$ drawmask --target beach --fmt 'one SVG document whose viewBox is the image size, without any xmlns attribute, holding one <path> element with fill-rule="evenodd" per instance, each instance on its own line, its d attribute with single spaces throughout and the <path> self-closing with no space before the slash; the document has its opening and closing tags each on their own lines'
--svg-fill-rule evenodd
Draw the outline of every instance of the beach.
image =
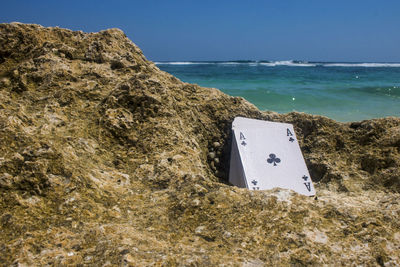
<svg viewBox="0 0 400 267">
<path fill-rule="evenodd" d="M 13 266 L 328 266 L 400 266 L 400 117 L 391 117 L 342 123 L 324 116 L 295 112 L 280 114 L 269 108 L 267 112 L 256 107 L 258 96 L 251 102 L 216 89 L 188 83 L 183 75 L 174 76 L 146 58 L 139 47 L 120 30 L 115 28 L 89 33 L 33 24 L 5 23 L 0 28 L 0 265 Z M 316 196 L 308 197 L 287 189 L 255 190 L 233 186 L 228 180 L 232 139 L 232 122 L 238 117 L 291 124 L 315 188 Z M 221 75 L 204 69 L 204 74 L 209 81 Z M 234 71 L 237 67 L 229 67 L 228 78 L 241 77 Z M 287 97 L 300 101 L 303 96 L 284 92 Z M 358 72 L 350 75 L 348 79 L 365 77 Z M 306 69 L 287 69 L 291 73 Z M 265 165 L 269 154 L 265 150 Z M 229 79 L 223 76 L 223 85 Z M 271 104 L 278 100 L 273 96 Z"/>
</svg>

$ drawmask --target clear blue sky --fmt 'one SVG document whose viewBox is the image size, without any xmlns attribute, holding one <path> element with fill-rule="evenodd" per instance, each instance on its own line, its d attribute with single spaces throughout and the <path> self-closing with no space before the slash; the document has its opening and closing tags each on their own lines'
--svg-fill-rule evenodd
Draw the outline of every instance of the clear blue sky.
<svg viewBox="0 0 400 267">
<path fill-rule="evenodd" d="M 0 22 L 10 22 L 15 21 L 40 24 L 44 26 L 56 26 L 89 32 L 93 32 L 108 28 L 117 27 L 123 30 L 131 40 L 143 50 L 147 58 L 154 61 L 169 60 L 233 60 L 237 59 L 268 60 L 283 60 L 292 59 L 318 61 L 400 62 L 400 0 L 266 0 L 262 1 L 252 0 L 200 0 L 196 1 L 186 0 L 96 1 L 92 0 L 46 1 L 9 0 L 1 3 Z"/>
</svg>

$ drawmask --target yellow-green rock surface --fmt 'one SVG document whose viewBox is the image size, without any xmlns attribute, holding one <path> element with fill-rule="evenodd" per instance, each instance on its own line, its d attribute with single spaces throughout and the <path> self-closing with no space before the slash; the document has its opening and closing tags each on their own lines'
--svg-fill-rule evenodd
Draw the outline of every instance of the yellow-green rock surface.
<svg viewBox="0 0 400 267">
<path fill-rule="evenodd" d="M 20 266 L 62 265 L 123 266 L 285 266 L 322 265 L 341 266 L 400 266 L 400 118 L 388 118 L 350 123 L 339 123 L 327 118 L 299 113 L 279 114 L 260 111 L 242 98 L 227 96 L 218 90 L 185 83 L 159 69 L 145 58 L 140 50 L 117 28 L 96 33 L 88 33 L 16 23 L 0 25 L 0 264 Z M 255 192 L 231 186 L 228 182 L 231 124 L 235 116 L 293 123 L 318 194 L 317 200 L 283 189 Z M 211 151 L 216 157 L 208 157 Z"/>
</svg>

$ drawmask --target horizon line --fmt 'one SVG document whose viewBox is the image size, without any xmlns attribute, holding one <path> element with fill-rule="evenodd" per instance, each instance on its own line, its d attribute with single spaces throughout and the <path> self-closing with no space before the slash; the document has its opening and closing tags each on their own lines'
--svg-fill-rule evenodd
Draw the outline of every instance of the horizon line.
<svg viewBox="0 0 400 267">
<path fill-rule="evenodd" d="M 233 59 L 235 60 L 149 60 L 155 63 L 158 62 L 194 62 L 192 63 L 199 62 L 213 62 L 211 63 L 217 62 L 215 63 L 222 62 L 220 63 L 227 62 L 248 63 L 264 63 L 283 62 L 304 63 L 356 63 L 368 63 L 389 64 L 400 64 L 400 61 L 334 61 L 314 60 L 310 61 L 306 60 L 296 60 L 291 59 L 275 60 L 267 60 L 263 59 L 259 60 L 250 60 L 244 59 L 238 60 Z"/>
</svg>

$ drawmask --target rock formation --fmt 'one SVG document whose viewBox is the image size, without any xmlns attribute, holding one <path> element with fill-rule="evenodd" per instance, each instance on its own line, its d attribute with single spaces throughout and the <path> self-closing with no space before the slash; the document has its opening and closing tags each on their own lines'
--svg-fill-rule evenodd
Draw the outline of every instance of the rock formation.
<svg viewBox="0 0 400 267">
<path fill-rule="evenodd" d="M 117 28 L 96 33 L 88 33 L 16 23 L 0 25 L 0 262 L 5 265 L 25 266 L 54 265 L 191 266 L 334 265 L 399 266 L 400 259 L 400 118 L 388 118 L 341 124 L 325 117 L 297 113 L 281 114 L 260 111 L 242 98 L 228 96 L 218 90 L 182 82 L 145 59 L 141 51 Z M 231 186 L 228 182 L 231 124 L 235 116 L 293 123 L 318 194 L 317 200 L 283 189 L 256 192 Z"/>
</svg>

